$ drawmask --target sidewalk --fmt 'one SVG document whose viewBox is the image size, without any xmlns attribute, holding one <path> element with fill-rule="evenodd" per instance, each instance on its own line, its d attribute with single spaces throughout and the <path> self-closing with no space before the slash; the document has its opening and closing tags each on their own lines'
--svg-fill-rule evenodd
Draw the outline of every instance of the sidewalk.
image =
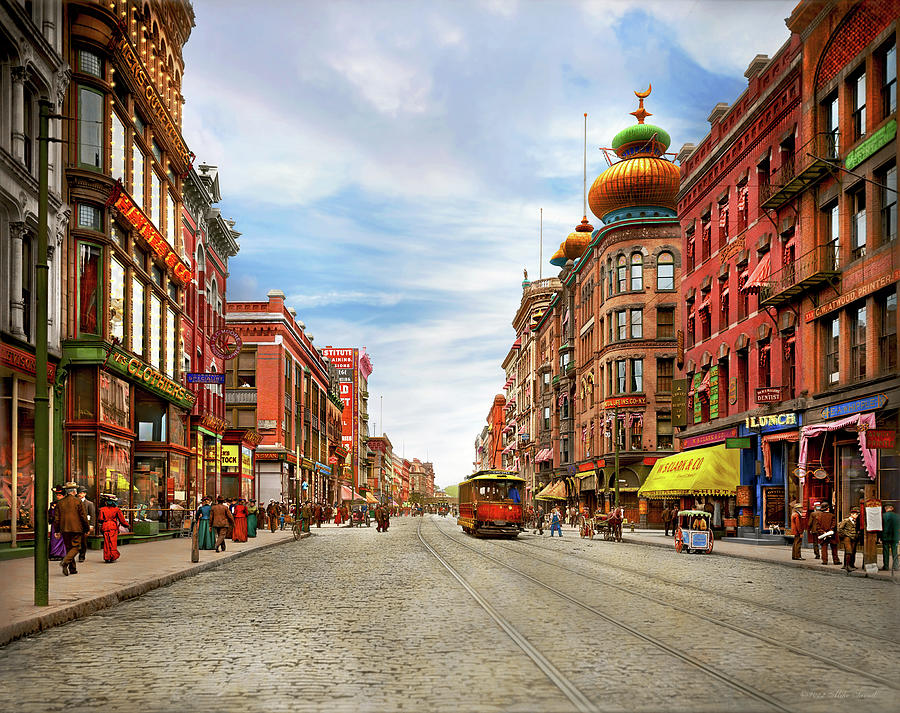
<svg viewBox="0 0 900 713">
<path fill-rule="evenodd" d="M 715 539 L 713 554 L 793 567 L 799 567 L 844 576 L 848 576 L 841 566 L 830 564 L 826 566 L 821 564 L 821 559 L 814 558 L 812 548 L 804 547 L 801 553 L 802 560 L 791 560 L 791 546 L 771 545 L 767 546 L 729 542 L 729 538 Z M 669 548 L 674 552 L 674 540 L 671 535 L 666 536 L 662 530 L 636 530 L 632 532 L 626 528 L 623 532 L 623 540 L 627 542 Z M 873 574 L 867 574 L 862 565 L 862 551 L 858 550 L 856 561 L 858 569 L 852 572 L 850 576 L 865 577 L 892 581 L 891 571 L 879 571 Z M 877 550 L 878 567 L 881 567 L 881 550 L 880 545 Z M 843 550 L 839 548 L 839 561 L 843 562 Z M 896 572 L 894 578 L 900 583 L 900 572 Z"/>
<path fill-rule="evenodd" d="M 58 562 L 49 562 L 49 607 L 34 607 L 33 557 L 0 561 L 0 610 L 4 613 L 0 623 L 0 646 L 13 640 L 90 614 L 181 579 L 221 565 L 249 553 L 292 541 L 292 532 L 287 529 L 273 533 L 260 530 L 257 537 L 245 543 L 227 542 L 227 552 L 218 554 L 211 550 L 201 550 L 199 563 L 191 563 L 191 538 L 170 539 L 120 546 L 121 558 L 114 564 L 105 564 L 100 550 L 88 550 L 86 562 L 77 564 L 78 575 L 63 576 Z"/>
</svg>

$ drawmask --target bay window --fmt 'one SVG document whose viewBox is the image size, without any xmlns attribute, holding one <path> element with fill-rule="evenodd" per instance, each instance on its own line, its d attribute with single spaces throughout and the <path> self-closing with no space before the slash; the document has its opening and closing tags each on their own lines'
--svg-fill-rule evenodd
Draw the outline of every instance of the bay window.
<svg viewBox="0 0 900 713">
<path fill-rule="evenodd" d="M 158 296 L 151 292 L 150 299 L 149 330 L 149 362 L 155 369 L 160 369 L 161 363 L 162 313 L 162 303 Z"/>
<path fill-rule="evenodd" d="M 145 303 L 144 284 L 136 277 L 132 277 L 132 284 L 131 307 L 131 351 L 138 356 L 143 356 L 144 352 L 145 332 Z"/>
<path fill-rule="evenodd" d="M 109 300 L 109 311 L 110 337 L 121 343 L 124 342 L 126 273 L 124 265 L 114 257 L 110 263 Z"/>
<path fill-rule="evenodd" d="M 103 112 L 104 94 L 85 86 L 78 86 L 78 153 L 80 166 L 97 170 L 102 170 L 103 120 Z"/>
<path fill-rule="evenodd" d="M 144 156 L 138 144 L 134 143 L 132 149 L 132 197 L 139 208 L 145 210 L 144 194 L 145 166 Z"/>
<path fill-rule="evenodd" d="M 124 125 L 115 112 L 111 112 L 111 175 L 113 179 L 125 181 L 127 149 L 125 131 Z"/>
<path fill-rule="evenodd" d="M 78 272 L 79 276 L 78 291 L 78 325 L 80 334 L 100 335 L 100 320 L 99 311 L 102 307 L 101 300 L 101 283 L 102 249 L 98 246 L 80 242 Z"/>
</svg>

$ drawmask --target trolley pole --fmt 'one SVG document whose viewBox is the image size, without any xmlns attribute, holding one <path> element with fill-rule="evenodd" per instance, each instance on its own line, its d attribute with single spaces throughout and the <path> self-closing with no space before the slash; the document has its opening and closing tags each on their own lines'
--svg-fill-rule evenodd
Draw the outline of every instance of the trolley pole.
<svg viewBox="0 0 900 713">
<path fill-rule="evenodd" d="M 49 449 L 50 433 L 48 382 L 48 261 L 48 158 L 50 103 L 47 99 L 39 99 L 40 118 L 39 129 L 39 186 L 36 282 L 35 356 L 36 360 L 34 434 L 36 444 L 41 444 L 35 450 L 35 479 L 33 512 L 35 543 L 34 566 L 34 605 L 47 607 L 49 576 L 48 510 L 50 471 Z"/>
<path fill-rule="evenodd" d="M 614 441 L 614 451 L 615 489 L 614 493 L 615 501 L 615 506 L 619 507 L 619 454 L 618 431 L 618 409 L 617 405 L 614 409 L 614 423 L 613 427 Z"/>
</svg>

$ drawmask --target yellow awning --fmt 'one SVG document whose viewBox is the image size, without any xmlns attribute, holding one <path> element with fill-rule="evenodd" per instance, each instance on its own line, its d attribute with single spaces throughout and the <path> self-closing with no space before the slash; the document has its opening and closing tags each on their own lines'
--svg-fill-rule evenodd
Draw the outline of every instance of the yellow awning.
<svg viewBox="0 0 900 713">
<path fill-rule="evenodd" d="M 537 499 L 555 499 L 566 500 L 566 491 L 565 482 L 561 480 L 550 484 L 543 489 L 539 494 L 534 497 Z"/>
<path fill-rule="evenodd" d="M 378 499 L 373 496 L 370 492 L 367 492 L 365 496 L 366 502 L 369 503 L 379 503 Z"/>
<path fill-rule="evenodd" d="M 686 495 L 734 495 L 739 484 L 739 449 L 726 449 L 724 445 L 715 446 L 688 451 L 657 460 L 646 480 L 638 492 L 639 496 L 651 499 L 662 499 L 670 497 Z"/>
</svg>

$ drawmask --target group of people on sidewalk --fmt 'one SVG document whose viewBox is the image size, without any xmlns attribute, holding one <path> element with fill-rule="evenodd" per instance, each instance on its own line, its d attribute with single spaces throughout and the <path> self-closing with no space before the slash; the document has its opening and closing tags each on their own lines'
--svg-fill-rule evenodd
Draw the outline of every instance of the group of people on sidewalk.
<svg viewBox="0 0 900 713">
<path fill-rule="evenodd" d="M 611 528 L 614 540 L 622 542 L 622 527 L 624 520 L 624 510 L 620 507 L 614 507 L 609 513 L 603 514 L 599 509 L 592 515 L 586 506 L 580 514 L 576 507 L 572 506 L 566 508 L 559 506 L 552 507 L 546 514 L 542 505 L 529 505 L 526 509 L 526 525 L 532 529 L 532 534 L 544 534 L 545 523 L 549 523 L 550 537 L 555 534 L 562 538 L 562 526 L 565 521 L 573 528 L 579 528 L 579 521 L 592 523 L 595 517 L 600 518 Z"/>
</svg>

